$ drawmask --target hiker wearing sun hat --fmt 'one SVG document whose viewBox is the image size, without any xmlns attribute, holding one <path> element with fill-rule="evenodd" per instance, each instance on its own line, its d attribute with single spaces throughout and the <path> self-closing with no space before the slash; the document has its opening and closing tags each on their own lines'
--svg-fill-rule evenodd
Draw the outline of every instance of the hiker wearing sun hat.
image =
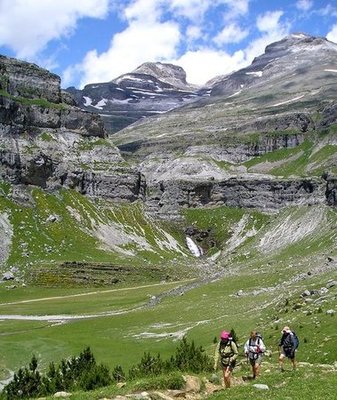
<svg viewBox="0 0 337 400">
<path fill-rule="evenodd" d="M 235 366 L 238 353 L 237 345 L 233 340 L 229 331 L 222 331 L 220 335 L 220 339 L 218 343 L 216 348 L 215 355 L 214 370 L 216 370 L 218 365 L 219 358 L 220 358 L 221 364 L 223 371 L 223 375 L 225 387 L 229 388 L 231 384 L 231 378 L 232 372 Z"/>
<path fill-rule="evenodd" d="M 250 337 L 247 341 L 244 346 L 244 351 L 246 356 L 249 361 L 252 368 L 253 375 L 253 379 L 255 379 L 259 376 L 262 360 L 263 355 L 266 350 L 266 348 L 261 335 L 255 330 L 250 332 Z"/>
<path fill-rule="evenodd" d="M 289 358 L 292 362 L 293 370 L 297 369 L 296 368 L 295 353 L 298 346 L 298 339 L 296 335 L 289 327 L 290 326 L 286 326 L 281 330 L 282 336 L 279 343 L 279 366 L 282 373 L 284 370 L 283 364 L 285 358 Z"/>
</svg>

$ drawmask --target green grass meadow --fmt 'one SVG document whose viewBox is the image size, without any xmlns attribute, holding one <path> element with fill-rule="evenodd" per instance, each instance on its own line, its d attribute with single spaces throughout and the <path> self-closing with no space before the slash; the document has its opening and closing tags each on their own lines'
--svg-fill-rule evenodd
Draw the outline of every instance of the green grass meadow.
<svg viewBox="0 0 337 400">
<path fill-rule="evenodd" d="M 231 388 L 231 398 L 256 397 L 260 399 L 326 399 L 336 383 L 336 374 L 315 366 L 321 364 L 333 365 L 337 361 L 336 339 L 336 316 L 326 311 L 336 310 L 337 286 L 318 292 L 332 280 L 337 281 L 336 256 L 337 250 L 337 211 L 323 206 L 288 208 L 276 214 L 264 214 L 258 211 L 228 208 L 184 210 L 182 222 L 169 224 L 157 222 L 146 216 L 139 204 L 124 206 L 91 201 L 72 191 L 62 191 L 56 196 L 37 191 L 31 193 L 31 203 L 23 205 L 11 200 L 9 187 L 3 185 L 0 200 L 1 215 L 6 215 L 12 226 L 12 242 L 3 271 L 15 265 L 19 270 L 19 280 L 2 282 L 0 286 L 0 379 L 4 379 L 23 366 L 27 366 L 32 356 L 37 355 L 40 370 L 45 370 L 50 364 L 78 354 L 89 345 L 97 361 L 113 368 L 120 364 L 125 371 L 139 362 L 145 351 L 169 359 L 183 336 L 204 347 L 209 356 L 214 354 L 216 340 L 221 330 L 234 328 L 239 339 L 242 360 L 242 347 L 252 329 L 261 331 L 272 356 L 264 363 L 262 381 L 270 386 L 270 391 L 258 391 L 249 383 Z M 277 369 L 277 347 L 283 325 L 290 325 L 300 337 L 298 360 L 311 366 L 302 366 L 292 375 L 289 371 L 282 376 Z M 184 230 L 187 225 L 210 231 L 216 243 L 201 259 L 194 258 L 186 248 Z M 102 277 L 102 285 L 77 283 L 67 275 L 68 263 L 88 276 L 99 273 Z M 117 243 L 102 242 L 94 232 L 98 225 L 110 227 L 111 233 L 126 239 Z M 100 398 L 116 393 L 116 386 L 89 393 L 73 394 L 74 399 Z M 103 279 L 110 269 L 117 280 L 113 285 Z M 308 300 L 301 295 L 306 289 L 316 291 Z M 50 214 L 59 216 L 54 222 L 46 222 Z M 234 373 L 240 376 L 248 371 L 239 368 Z M 215 400 L 223 396 L 222 392 L 212 396 Z M 4 316 L 22 316 L 20 320 Z M 94 268 L 104 266 L 98 273 Z M 137 390 L 132 386 L 123 390 Z M 52 277 L 61 273 L 61 278 Z"/>
</svg>

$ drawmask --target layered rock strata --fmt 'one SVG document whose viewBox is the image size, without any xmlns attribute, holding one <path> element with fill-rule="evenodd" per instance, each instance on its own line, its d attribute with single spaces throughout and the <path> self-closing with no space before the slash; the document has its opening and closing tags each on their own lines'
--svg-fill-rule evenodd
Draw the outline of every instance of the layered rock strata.
<svg viewBox="0 0 337 400">
<path fill-rule="evenodd" d="M 74 101 L 69 94 L 61 90 L 59 77 L 33 64 L 6 57 L 0 56 L 0 178 L 16 185 L 36 185 L 46 189 L 55 189 L 65 186 L 89 195 L 131 201 L 138 199 L 143 185 L 140 173 L 134 168 L 128 167 L 117 149 L 108 137 L 100 116 L 84 111 L 74 105 Z"/>
<path fill-rule="evenodd" d="M 151 211 L 161 217 L 168 216 L 172 218 L 177 218 L 177 210 L 184 208 L 196 208 L 201 207 L 224 206 L 246 208 L 255 208 L 266 212 L 275 211 L 286 206 L 326 204 L 327 200 L 327 185 L 322 179 L 316 178 L 287 180 L 283 179 L 273 179 L 269 177 L 245 176 L 241 177 L 233 177 L 220 181 L 201 181 L 197 182 L 189 181 L 165 181 L 151 187 L 146 198 L 147 204 Z M 331 204 L 337 200 L 335 184 L 331 182 L 329 198 Z"/>
</svg>

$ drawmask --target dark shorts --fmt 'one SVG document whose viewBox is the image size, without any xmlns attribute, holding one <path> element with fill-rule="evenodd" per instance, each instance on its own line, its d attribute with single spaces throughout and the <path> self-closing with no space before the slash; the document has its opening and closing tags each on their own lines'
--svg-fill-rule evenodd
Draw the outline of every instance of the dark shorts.
<svg viewBox="0 0 337 400">
<path fill-rule="evenodd" d="M 229 369 L 231 372 L 234 368 L 236 364 L 236 361 L 229 362 L 229 360 L 227 359 L 223 359 L 225 360 L 221 360 L 221 364 L 224 369 L 229 368 Z"/>
<path fill-rule="evenodd" d="M 295 351 L 291 350 L 293 349 L 282 348 L 281 353 L 282 354 L 286 357 L 292 360 L 293 359 L 295 358 Z"/>
</svg>

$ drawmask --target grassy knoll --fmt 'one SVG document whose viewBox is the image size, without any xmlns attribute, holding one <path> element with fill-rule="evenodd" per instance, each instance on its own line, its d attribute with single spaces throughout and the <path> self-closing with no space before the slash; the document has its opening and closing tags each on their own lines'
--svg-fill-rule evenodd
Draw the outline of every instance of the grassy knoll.
<svg viewBox="0 0 337 400">
<path fill-rule="evenodd" d="M 270 370 L 270 372 L 265 372 L 258 382 L 250 383 L 243 385 L 236 386 L 230 389 L 230 399 L 254 398 L 272 400 L 297 399 L 295 400 L 310 399 L 318 400 L 323 399 L 327 399 L 331 400 L 335 398 L 335 387 L 337 383 L 337 376 L 336 372 L 320 370 L 317 377 L 317 366 L 299 368 L 296 372 L 289 371 L 281 375 L 275 368 Z M 256 383 L 262 383 L 268 385 L 269 390 L 258 390 L 252 386 Z M 209 397 L 210 400 L 216 400 L 222 398 L 227 392 L 220 392 Z"/>
<path fill-rule="evenodd" d="M 0 314 L 7 314 L 9 313 L 14 314 L 34 315 L 73 314 L 80 313 L 86 315 L 93 313 L 115 312 L 139 307 L 147 303 L 150 297 L 158 295 L 165 290 L 169 290 L 183 284 L 183 280 L 180 284 L 176 282 L 147 285 L 143 285 L 139 287 L 133 287 L 124 288 L 88 291 L 79 292 L 70 290 L 65 291 L 56 289 L 50 290 L 46 293 L 46 297 L 41 297 L 41 293 L 40 288 L 34 288 L 30 289 L 31 299 L 17 300 L 0 303 Z M 6 295 L 8 291 L 2 291 Z M 22 288 L 21 293 L 25 291 Z"/>
</svg>

